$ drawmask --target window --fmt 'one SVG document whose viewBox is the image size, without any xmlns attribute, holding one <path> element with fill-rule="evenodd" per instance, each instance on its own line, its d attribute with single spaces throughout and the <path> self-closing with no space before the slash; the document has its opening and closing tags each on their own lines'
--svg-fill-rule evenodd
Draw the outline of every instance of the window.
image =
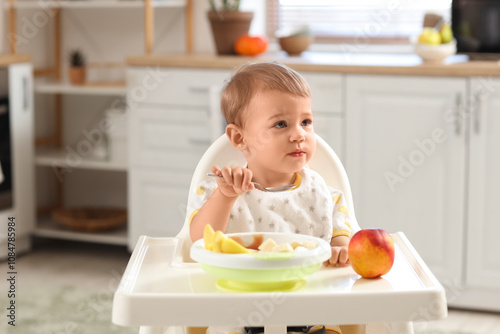
<svg viewBox="0 0 500 334">
<path fill-rule="evenodd" d="M 426 12 L 432 12 L 443 16 L 445 20 L 450 21 L 451 5 L 451 0 L 302 0 L 268 0 L 267 5 L 267 32 L 269 36 L 274 37 L 277 30 L 288 26 L 309 25 L 317 41 L 324 42 L 355 42 L 361 39 L 369 39 L 374 43 L 407 43 L 409 36 L 418 35 L 422 28 L 423 19 Z"/>
</svg>

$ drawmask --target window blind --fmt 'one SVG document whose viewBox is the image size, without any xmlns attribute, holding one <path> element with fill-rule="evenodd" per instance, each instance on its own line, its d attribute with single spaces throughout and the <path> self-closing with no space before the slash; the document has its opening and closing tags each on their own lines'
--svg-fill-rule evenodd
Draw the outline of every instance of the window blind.
<svg viewBox="0 0 500 334">
<path fill-rule="evenodd" d="M 267 0 L 267 32 L 270 37 L 275 37 L 275 33 L 280 29 L 291 26 L 308 25 L 317 40 L 329 41 L 365 38 L 383 41 L 408 41 L 408 36 L 417 35 L 421 32 L 423 20 L 425 13 L 430 12 L 441 15 L 448 21 L 450 20 L 451 8 L 451 0 L 310 0 L 306 1 L 296 0 Z"/>
</svg>

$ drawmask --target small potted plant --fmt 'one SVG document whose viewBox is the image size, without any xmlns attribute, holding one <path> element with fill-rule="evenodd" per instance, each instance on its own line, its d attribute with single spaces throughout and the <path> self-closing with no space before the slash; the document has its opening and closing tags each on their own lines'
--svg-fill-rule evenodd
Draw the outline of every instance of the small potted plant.
<svg viewBox="0 0 500 334">
<path fill-rule="evenodd" d="M 85 58 L 83 54 L 80 49 L 75 49 L 70 52 L 69 57 L 70 64 L 69 71 L 70 82 L 75 85 L 80 85 L 84 84 L 86 77 Z"/>
<path fill-rule="evenodd" d="M 243 12 L 239 10 L 240 0 L 222 0 L 218 1 L 214 0 L 209 0 L 211 8 L 207 14 L 210 22 L 215 44 L 216 44 L 217 54 L 236 54 L 234 50 L 234 44 L 237 38 L 248 33 L 253 16 L 253 12 Z"/>
</svg>

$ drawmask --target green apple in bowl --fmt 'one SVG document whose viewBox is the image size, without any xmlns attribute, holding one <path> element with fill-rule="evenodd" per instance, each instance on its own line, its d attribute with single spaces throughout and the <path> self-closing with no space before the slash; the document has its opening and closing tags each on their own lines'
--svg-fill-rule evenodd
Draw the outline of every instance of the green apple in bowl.
<svg viewBox="0 0 500 334">
<path fill-rule="evenodd" d="M 427 27 L 425 27 L 422 32 L 419 36 L 418 38 L 418 42 L 424 44 L 436 45 L 441 44 L 441 36 L 440 32 L 433 28 Z"/>
<path fill-rule="evenodd" d="M 439 32 L 441 37 L 441 43 L 443 43 L 443 44 L 451 42 L 453 39 L 453 34 L 452 29 L 450 24 L 446 23 L 444 23 L 441 27 Z"/>
</svg>

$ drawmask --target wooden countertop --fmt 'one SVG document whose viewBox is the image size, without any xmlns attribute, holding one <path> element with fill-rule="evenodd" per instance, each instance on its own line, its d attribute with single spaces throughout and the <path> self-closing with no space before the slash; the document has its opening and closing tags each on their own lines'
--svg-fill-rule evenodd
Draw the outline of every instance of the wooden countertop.
<svg viewBox="0 0 500 334">
<path fill-rule="evenodd" d="M 11 65 L 11 64 L 20 63 L 30 62 L 31 61 L 31 57 L 29 55 L 25 54 L 0 54 L 0 67 L 5 67 Z"/>
<path fill-rule="evenodd" d="M 479 76 L 493 76 L 500 77 L 500 62 L 494 61 L 470 61 L 466 55 L 456 55 L 448 57 L 444 62 L 424 62 L 417 55 L 411 54 L 360 54 L 322 53 L 305 52 L 299 57 L 289 57 L 285 53 L 265 54 L 257 57 L 225 56 L 189 54 L 136 56 L 127 58 L 127 65 L 132 66 L 150 66 L 196 68 L 213 69 L 230 69 L 249 61 L 277 61 L 285 64 L 299 71 L 327 72 L 338 73 L 361 74 L 398 75 L 433 76 L 451 76 L 456 77 Z"/>
</svg>

